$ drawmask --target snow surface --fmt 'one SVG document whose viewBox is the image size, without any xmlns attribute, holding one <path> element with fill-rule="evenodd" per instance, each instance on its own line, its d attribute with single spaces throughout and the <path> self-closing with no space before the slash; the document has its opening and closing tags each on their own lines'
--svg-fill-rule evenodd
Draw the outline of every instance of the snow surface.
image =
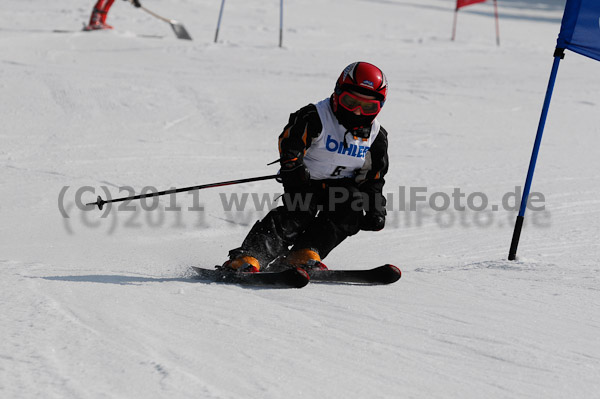
<svg viewBox="0 0 600 399">
<path fill-rule="evenodd" d="M 450 41 L 454 2 L 450 0 L 286 0 L 283 49 L 278 47 L 278 1 L 227 1 L 218 44 L 213 42 L 220 0 L 143 1 L 150 10 L 182 22 L 195 41 L 177 40 L 167 24 L 118 0 L 107 17 L 116 30 L 90 33 L 78 31 L 88 19 L 94 1 L 2 0 L 0 19 L 0 398 L 593 398 L 600 392 L 600 200 L 599 147 L 600 64 L 570 52 L 561 65 L 532 189 L 545 196 L 546 212 L 528 211 L 516 262 L 506 261 L 515 214 L 512 210 L 437 212 L 424 203 L 414 212 L 399 212 L 398 187 L 425 187 L 431 193 L 486 193 L 490 207 L 524 182 L 565 0 L 500 0 L 501 48 L 495 45 L 492 2 L 461 9 L 456 42 Z M 368 286 L 311 284 L 300 290 L 250 289 L 191 280 L 190 265 L 211 266 L 222 262 L 263 212 L 224 210 L 220 195 L 282 192 L 276 181 L 266 181 L 176 196 L 174 203 L 162 196 L 157 210 L 117 211 L 79 211 L 74 203 L 78 187 L 95 188 L 83 194 L 84 202 L 109 192 L 113 198 L 130 194 L 118 187 L 166 189 L 275 173 L 277 168 L 265 164 L 277 158 L 277 137 L 292 111 L 329 95 L 342 68 L 358 59 L 378 64 L 387 73 L 391 93 L 379 119 L 389 132 L 391 165 L 386 187 L 397 202 L 383 233 L 363 232 L 347 240 L 325 260 L 330 267 L 363 268 L 391 262 L 403 268 L 403 279 L 391 286 Z M 164 210 L 177 204 L 179 212 Z"/>
</svg>

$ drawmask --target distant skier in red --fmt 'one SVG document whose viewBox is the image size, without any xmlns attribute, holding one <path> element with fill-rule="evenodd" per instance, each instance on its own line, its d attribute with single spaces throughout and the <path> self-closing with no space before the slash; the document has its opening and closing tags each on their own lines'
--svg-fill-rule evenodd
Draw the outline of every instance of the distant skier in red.
<svg viewBox="0 0 600 399">
<path fill-rule="evenodd" d="M 106 29 L 112 29 L 113 27 L 107 24 L 106 21 L 107 15 L 111 7 L 115 0 L 98 0 L 95 5 L 92 12 L 89 23 L 84 29 L 86 31 Z M 138 0 L 124 0 L 129 1 L 136 7 L 142 7 Z"/>
</svg>

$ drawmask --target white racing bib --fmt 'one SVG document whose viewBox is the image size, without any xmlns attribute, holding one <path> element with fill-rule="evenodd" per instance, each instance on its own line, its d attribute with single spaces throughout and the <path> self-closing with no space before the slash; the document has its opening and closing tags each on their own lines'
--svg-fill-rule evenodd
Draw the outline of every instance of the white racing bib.
<svg viewBox="0 0 600 399">
<path fill-rule="evenodd" d="M 330 99 L 327 98 L 315 104 L 323 127 L 322 131 L 312 142 L 304 157 L 304 162 L 310 172 L 311 178 L 316 180 L 348 178 L 353 178 L 357 170 L 362 168 L 365 162 L 365 158 L 369 149 L 379 133 L 380 123 L 375 119 L 371 127 L 369 139 L 356 138 L 350 133 L 346 134 L 346 140 L 347 147 L 344 146 L 344 136 L 347 130 L 338 121 L 330 105 Z"/>
</svg>

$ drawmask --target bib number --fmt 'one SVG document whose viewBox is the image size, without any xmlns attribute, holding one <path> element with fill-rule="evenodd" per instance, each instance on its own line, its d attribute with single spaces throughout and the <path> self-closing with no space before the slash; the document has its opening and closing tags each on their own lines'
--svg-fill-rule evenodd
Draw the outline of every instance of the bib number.
<svg viewBox="0 0 600 399">
<path fill-rule="evenodd" d="M 337 166 L 331 175 L 332 176 L 337 176 L 341 175 L 341 172 L 347 167 L 341 166 Z"/>
</svg>

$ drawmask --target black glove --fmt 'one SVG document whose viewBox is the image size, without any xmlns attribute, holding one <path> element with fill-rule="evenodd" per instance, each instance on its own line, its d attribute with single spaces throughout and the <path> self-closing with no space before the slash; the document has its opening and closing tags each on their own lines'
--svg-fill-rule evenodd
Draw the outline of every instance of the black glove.
<svg viewBox="0 0 600 399">
<path fill-rule="evenodd" d="M 295 154 L 287 154 L 280 159 L 281 168 L 279 180 L 283 183 L 285 190 L 297 188 L 308 185 L 310 178 L 310 173 L 300 156 Z"/>
<path fill-rule="evenodd" d="M 129 1 L 133 5 L 138 8 L 142 6 L 141 5 L 139 1 L 140 0 L 126 0 L 124 1 Z"/>
<path fill-rule="evenodd" d="M 361 221 L 361 227 L 360 225 L 361 230 L 368 231 L 379 231 L 383 229 L 385 225 L 385 216 L 380 214 L 372 213 L 366 213 L 363 217 Z"/>
</svg>

